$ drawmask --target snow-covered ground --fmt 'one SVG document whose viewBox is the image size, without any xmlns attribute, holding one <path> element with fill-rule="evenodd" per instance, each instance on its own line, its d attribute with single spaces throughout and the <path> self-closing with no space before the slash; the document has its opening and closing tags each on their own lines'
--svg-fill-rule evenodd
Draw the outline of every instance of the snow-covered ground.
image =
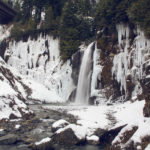
<svg viewBox="0 0 150 150">
<path fill-rule="evenodd" d="M 78 131 L 82 132 L 83 131 L 86 137 L 91 136 L 93 135 L 95 130 L 99 128 L 107 130 L 113 129 L 124 125 L 128 125 L 126 127 L 122 129 L 122 130 L 114 140 L 113 143 L 114 143 L 120 140 L 121 135 L 126 131 L 130 130 L 133 126 L 137 126 L 138 128 L 137 130 L 131 138 L 129 142 L 134 141 L 135 143 L 140 142 L 142 138 L 148 135 L 150 135 L 150 127 L 149 129 L 150 123 L 150 119 L 148 118 L 143 117 L 143 108 L 145 103 L 144 99 L 143 101 L 136 101 L 132 103 L 131 102 L 127 102 L 123 104 L 117 104 L 109 106 L 105 105 L 95 106 L 74 106 L 70 105 L 66 106 L 42 106 L 46 109 L 50 109 L 55 110 L 61 112 L 65 112 L 74 116 L 77 118 L 77 128 L 79 128 L 82 130 L 76 129 L 78 135 Z M 64 128 L 57 131 L 59 132 L 65 130 L 65 128 L 69 128 L 69 126 L 68 126 Z M 74 125 L 73 128 L 75 130 Z"/>
</svg>

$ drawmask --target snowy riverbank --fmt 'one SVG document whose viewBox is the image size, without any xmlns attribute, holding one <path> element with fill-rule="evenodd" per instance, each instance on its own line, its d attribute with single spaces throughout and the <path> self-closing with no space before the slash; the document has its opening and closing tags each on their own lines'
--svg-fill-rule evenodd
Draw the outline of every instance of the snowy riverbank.
<svg viewBox="0 0 150 150">
<path fill-rule="evenodd" d="M 132 103 L 131 102 L 127 102 L 122 104 L 118 104 L 107 106 L 108 105 L 94 106 L 70 106 L 72 105 L 64 106 L 42 106 L 46 109 L 54 110 L 59 112 L 61 113 L 65 113 L 73 115 L 77 120 L 77 126 L 82 128 L 83 133 L 79 133 L 87 137 L 86 138 L 93 136 L 94 136 L 94 132 L 99 128 L 106 130 L 110 130 L 126 125 L 121 131 L 115 138 L 112 143 L 114 144 L 119 142 L 121 147 L 126 146 L 132 142 L 140 149 L 142 149 L 139 144 L 145 136 L 148 136 L 150 132 L 150 127 L 149 129 L 150 123 L 150 119 L 148 118 L 143 117 L 143 109 L 145 102 L 143 101 L 136 101 Z M 137 127 L 137 129 L 127 142 L 123 144 L 121 142 L 122 137 L 126 132 L 130 131 L 133 127 Z M 73 130 L 78 133 L 79 128 L 77 128 L 78 130 Z"/>
</svg>

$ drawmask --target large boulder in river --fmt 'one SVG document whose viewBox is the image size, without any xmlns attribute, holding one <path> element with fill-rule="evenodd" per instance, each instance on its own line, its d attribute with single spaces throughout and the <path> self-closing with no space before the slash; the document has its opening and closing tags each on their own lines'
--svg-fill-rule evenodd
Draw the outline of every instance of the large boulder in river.
<svg viewBox="0 0 150 150">
<path fill-rule="evenodd" d="M 18 139 L 17 135 L 13 134 L 10 134 L 0 137 L 0 145 L 9 145 L 14 144 L 18 142 L 19 142 L 19 137 Z"/>
<path fill-rule="evenodd" d="M 73 124 L 71 124 L 69 125 L 64 128 L 62 128 L 56 131 L 56 132 L 52 139 L 53 142 L 56 143 L 68 146 L 80 144 L 85 142 L 86 133 L 86 129 L 81 126 Z"/>
<path fill-rule="evenodd" d="M 61 128 L 63 128 L 68 125 L 70 125 L 68 124 L 70 123 L 65 120 L 61 119 L 57 121 L 52 124 L 52 131 L 54 132 Z"/>
</svg>

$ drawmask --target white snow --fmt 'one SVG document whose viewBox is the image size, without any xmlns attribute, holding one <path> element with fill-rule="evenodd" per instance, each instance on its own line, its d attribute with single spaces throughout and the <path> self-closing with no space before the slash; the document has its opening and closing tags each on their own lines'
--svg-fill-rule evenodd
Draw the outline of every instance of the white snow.
<svg viewBox="0 0 150 150">
<path fill-rule="evenodd" d="M 3 119 L 9 119 L 10 115 L 12 115 L 12 114 L 19 118 L 22 117 L 22 112 L 27 113 L 27 114 L 31 112 L 28 108 L 26 104 L 21 100 L 18 98 L 18 94 L 22 96 L 22 98 L 24 98 L 23 93 L 23 88 L 20 82 L 18 81 L 22 78 L 19 78 L 18 74 L 17 76 L 13 68 L 9 67 L 2 59 L 1 57 L 0 60 L 0 70 L 1 68 L 0 77 L 0 112 L 0 120 Z M 20 93 L 19 89 L 20 90 L 21 88 L 21 93 Z M 23 95 L 20 94 L 22 93 Z"/>
<path fill-rule="evenodd" d="M 51 140 L 52 139 L 48 137 L 46 138 L 45 138 L 38 142 L 35 142 L 35 145 L 40 145 L 44 143 L 50 142 Z"/>
<path fill-rule="evenodd" d="M 15 95 L 16 93 L 9 84 L 0 80 L 0 86 L 1 84 L 0 89 L 0 96 L 3 96 L 1 95 L 6 96 L 11 95 Z"/>
<path fill-rule="evenodd" d="M 45 19 L 45 12 L 41 12 L 41 21 L 44 21 Z"/>
<path fill-rule="evenodd" d="M 95 135 L 91 135 L 93 136 L 88 136 L 85 138 L 89 141 L 94 141 L 98 142 L 99 141 L 99 137 Z"/>
<path fill-rule="evenodd" d="M 148 144 L 148 146 L 144 149 L 146 150 L 150 150 L 150 144 Z"/>
<path fill-rule="evenodd" d="M 4 129 L 0 129 L 0 132 L 4 131 Z"/>
<path fill-rule="evenodd" d="M 15 127 L 17 129 L 18 129 L 22 126 L 20 124 L 16 124 Z"/>
<path fill-rule="evenodd" d="M 49 103 L 53 103 L 51 102 L 55 103 L 60 102 L 64 102 L 56 93 L 54 90 L 49 90 L 43 85 L 34 81 L 30 80 L 23 80 L 26 85 L 31 88 L 32 92 L 31 95 L 28 96 L 29 99 L 35 99 L 42 102 Z"/>
<path fill-rule="evenodd" d="M 10 31 L 12 27 L 12 24 L 11 26 L 1 25 L 0 26 L 0 42 L 10 36 Z"/>
<path fill-rule="evenodd" d="M 67 120 L 61 119 L 57 121 L 52 124 L 53 129 L 54 128 L 58 128 L 63 127 L 64 124 L 66 124 L 66 125 L 70 123 L 66 121 Z"/>
</svg>

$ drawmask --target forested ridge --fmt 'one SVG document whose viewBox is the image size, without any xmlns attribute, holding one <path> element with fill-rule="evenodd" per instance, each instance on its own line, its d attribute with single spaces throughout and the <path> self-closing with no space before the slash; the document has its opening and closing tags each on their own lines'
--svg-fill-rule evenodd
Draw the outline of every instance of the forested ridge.
<svg viewBox="0 0 150 150">
<path fill-rule="evenodd" d="M 108 35 L 112 36 L 111 40 L 114 42 L 116 41 L 116 37 L 114 36 L 116 31 L 116 24 L 123 23 L 128 23 L 132 28 L 136 28 L 138 26 L 144 31 L 146 36 L 150 38 L 150 1 L 148 0 L 99 0 L 99 3 L 97 4 L 90 0 L 28 0 L 24 0 L 20 1 L 15 1 L 14 8 L 19 12 L 14 21 L 14 26 L 11 32 L 11 37 L 17 40 L 27 40 L 29 36 L 32 38 L 36 38 L 40 33 L 53 35 L 55 37 L 60 37 L 60 47 L 62 59 L 65 61 L 71 57 L 73 53 L 77 51 L 81 43 L 89 40 L 97 36 L 98 43 L 100 48 L 107 47 L 107 43 L 111 39 L 108 39 Z M 98 31 L 102 31 L 101 35 L 97 35 Z M 7 2 L 10 4 L 13 2 L 10 0 Z"/>
</svg>

